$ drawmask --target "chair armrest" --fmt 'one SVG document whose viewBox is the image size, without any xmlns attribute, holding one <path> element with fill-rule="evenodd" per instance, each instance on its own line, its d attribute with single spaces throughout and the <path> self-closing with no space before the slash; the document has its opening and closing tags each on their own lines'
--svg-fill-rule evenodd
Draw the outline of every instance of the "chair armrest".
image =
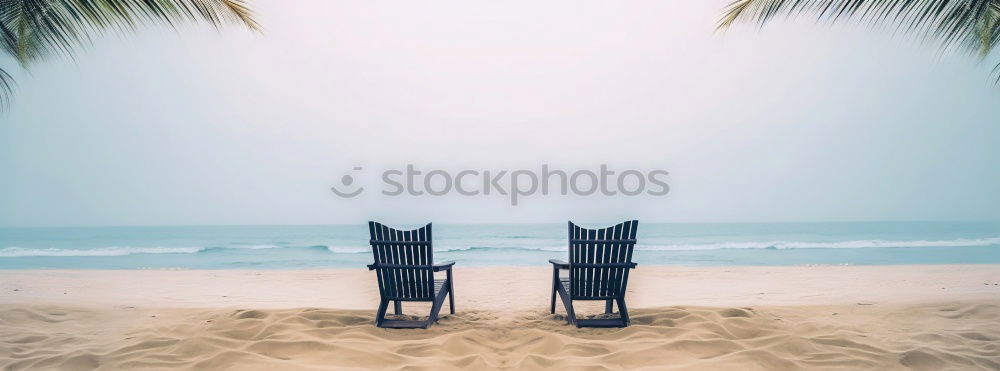
<svg viewBox="0 0 1000 371">
<path fill-rule="evenodd" d="M 453 266 L 456 263 L 453 261 L 449 261 L 447 262 L 439 263 L 433 265 L 433 271 L 436 272 L 444 270 L 451 270 Z"/>
<path fill-rule="evenodd" d="M 376 264 L 371 264 L 367 265 L 367 267 L 369 271 L 376 269 Z"/>
<path fill-rule="evenodd" d="M 559 269 L 569 269 L 569 263 L 566 262 L 561 260 L 555 259 L 550 259 L 549 261 L 553 266 L 554 268 Z"/>
<path fill-rule="evenodd" d="M 637 265 L 637 263 L 631 262 L 632 263 L 628 263 L 630 264 L 629 269 L 635 269 Z"/>
</svg>

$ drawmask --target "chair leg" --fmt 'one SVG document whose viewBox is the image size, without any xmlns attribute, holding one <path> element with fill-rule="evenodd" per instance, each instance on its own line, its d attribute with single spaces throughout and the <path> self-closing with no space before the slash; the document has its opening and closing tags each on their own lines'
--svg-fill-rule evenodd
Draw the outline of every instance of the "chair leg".
<svg viewBox="0 0 1000 371">
<path fill-rule="evenodd" d="M 452 271 L 450 269 L 447 271 L 448 289 L 449 293 L 448 294 L 449 298 L 450 314 L 455 314 L 454 291 L 452 275 Z"/>
<path fill-rule="evenodd" d="M 556 288 L 565 307 L 567 314 L 566 319 L 569 324 L 574 325 L 576 324 L 575 312 L 573 307 L 572 300 L 561 284 Z"/>
<path fill-rule="evenodd" d="M 438 314 L 440 310 L 441 302 L 442 301 L 435 300 L 432 305 L 429 316 L 427 321 L 428 325 L 435 323 L 438 321 Z"/>
<path fill-rule="evenodd" d="M 550 306 L 550 313 L 554 314 L 556 307 L 556 297 L 559 284 L 560 285 L 558 273 L 559 271 L 553 266 L 553 279 Z"/>
<path fill-rule="evenodd" d="M 628 314 L 627 307 L 624 300 L 624 296 L 616 299 L 618 303 L 620 314 L 621 317 L 625 326 L 627 326 L 630 324 L 630 320 Z"/>
<path fill-rule="evenodd" d="M 376 315 L 376 319 L 375 319 L 377 327 L 381 327 L 384 320 L 385 313 L 387 309 L 388 305 L 388 300 L 382 299 L 378 308 Z"/>
<path fill-rule="evenodd" d="M 566 306 L 567 314 L 567 322 L 572 325 L 576 325 L 577 323 L 575 315 L 575 311 L 572 304 L 572 300 L 570 299 L 565 299 L 564 301 Z"/>
<path fill-rule="evenodd" d="M 610 314 L 613 313 L 613 300 L 611 299 L 607 300 L 606 299 L 605 312 L 606 314 Z"/>
<path fill-rule="evenodd" d="M 450 314 L 454 315 L 455 313 L 454 295 L 452 294 L 454 293 L 449 290 L 448 296 L 449 298 L 449 304 Z"/>
<path fill-rule="evenodd" d="M 394 303 L 394 313 L 397 315 L 401 315 L 402 313 L 402 308 L 401 301 L 397 300 L 395 300 Z"/>
<path fill-rule="evenodd" d="M 427 324 L 428 325 L 438 322 L 438 315 L 443 304 L 444 300 L 444 296 L 448 294 L 447 290 L 442 289 L 440 293 L 436 296 L 432 304 L 432 308 L 428 317 Z"/>
</svg>

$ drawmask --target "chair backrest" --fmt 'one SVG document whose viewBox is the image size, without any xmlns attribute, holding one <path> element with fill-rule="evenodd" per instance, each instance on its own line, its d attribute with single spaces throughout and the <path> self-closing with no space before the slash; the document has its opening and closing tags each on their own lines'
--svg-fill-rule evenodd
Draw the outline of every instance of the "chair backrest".
<svg viewBox="0 0 1000 371">
<path fill-rule="evenodd" d="M 599 229 L 588 229 L 579 227 L 572 222 L 568 222 L 569 238 L 570 294 L 573 299 L 606 299 L 618 297 L 624 294 L 626 288 L 634 246 L 638 221 L 631 220 L 610 227 Z"/>
<path fill-rule="evenodd" d="M 370 221 L 369 226 L 372 250 L 374 258 L 374 264 L 378 279 L 380 294 L 383 298 L 394 300 L 429 300 L 433 298 L 434 290 L 433 266 L 432 227 L 430 223 L 418 229 L 404 231 L 391 228 L 379 223 Z"/>
</svg>

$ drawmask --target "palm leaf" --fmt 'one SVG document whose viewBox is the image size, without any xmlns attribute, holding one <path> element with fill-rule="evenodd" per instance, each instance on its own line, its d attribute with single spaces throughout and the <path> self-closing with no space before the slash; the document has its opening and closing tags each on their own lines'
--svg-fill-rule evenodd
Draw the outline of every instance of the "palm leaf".
<svg viewBox="0 0 1000 371">
<path fill-rule="evenodd" d="M 876 27 L 889 27 L 895 31 L 913 35 L 923 40 L 937 43 L 944 50 L 958 50 L 975 54 L 986 59 L 1000 41 L 1000 0 L 735 0 L 727 6 L 718 22 L 717 30 L 725 30 L 737 23 L 755 23 L 760 27 L 779 16 L 793 17 L 811 14 L 820 22 L 856 21 Z M 1000 63 L 993 71 L 1000 83 Z"/>
<path fill-rule="evenodd" d="M 109 32 L 131 32 L 141 25 L 166 25 L 173 27 L 181 23 L 205 22 L 217 28 L 227 24 L 237 24 L 259 32 L 260 26 L 245 0 L 0 0 L 0 51 L 11 56 L 24 68 L 34 61 L 53 56 L 72 58 L 78 50 L 89 45 L 94 38 Z M 8 101 L 11 93 L 12 81 L 4 71 L 0 76 L 0 101 Z"/>
<path fill-rule="evenodd" d="M 10 98 L 12 95 L 14 87 L 14 81 L 12 77 L 4 70 L 0 68 L 0 107 L 5 106 L 9 103 Z"/>
</svg>

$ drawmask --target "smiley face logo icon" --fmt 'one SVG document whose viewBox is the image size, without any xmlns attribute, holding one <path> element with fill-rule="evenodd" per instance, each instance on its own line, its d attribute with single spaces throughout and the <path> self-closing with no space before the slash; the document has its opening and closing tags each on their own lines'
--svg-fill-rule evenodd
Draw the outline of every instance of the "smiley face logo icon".
<svg viewBox="0 0 1000 371">
<path fill-rule="evenodd" d="M 362 187 L 358 187 L 355 191 L 343 190 L 339 189 L 338 186 L 331 187 L 331 191 L 341 197 L 346 198 L 352 198 L 359 195 L 365 189 Z M 341 181 L 343 189 L 349 189 L 354 182 L 354 178 L 351 174 L 347 174 L 341 177 Z M 353 167 L 353 171 L 361 171 L 363 167 Z"/>
</svg>

